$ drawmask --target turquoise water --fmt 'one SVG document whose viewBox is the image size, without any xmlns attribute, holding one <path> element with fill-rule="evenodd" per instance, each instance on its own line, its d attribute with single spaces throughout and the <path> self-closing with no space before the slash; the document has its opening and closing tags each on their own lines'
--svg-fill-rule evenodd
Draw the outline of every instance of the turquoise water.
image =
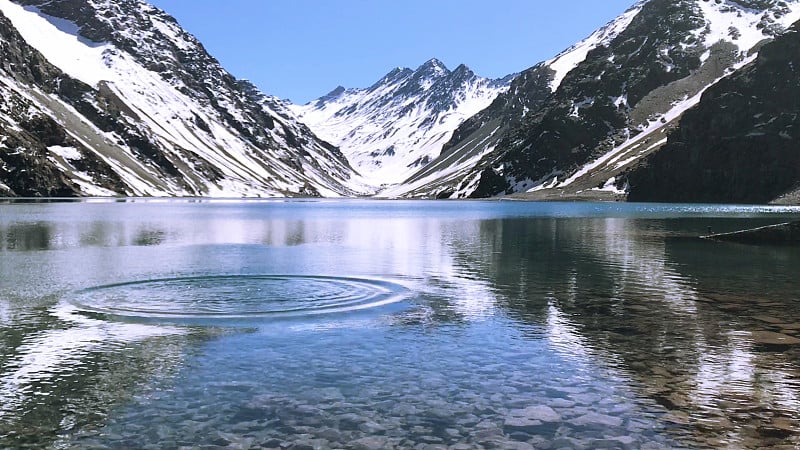
<svg viewBox="0 0 800 450">
<path fill-rule="evenodd" d="M 799 219 L 800 209 L 774 207 L 565 203 L 347 201 L 217 201 L 133 200 L 0 204 L 0 447 L 123 448 L 748 448 L 799 444 L 800 372 L 796 345 L 763 345 L 761 332 L 793 337 L 800 332 L 797 274 L 800 250 L 788 247 L 756 247 L 700 240 L 698 235 Z"/>
</svg>

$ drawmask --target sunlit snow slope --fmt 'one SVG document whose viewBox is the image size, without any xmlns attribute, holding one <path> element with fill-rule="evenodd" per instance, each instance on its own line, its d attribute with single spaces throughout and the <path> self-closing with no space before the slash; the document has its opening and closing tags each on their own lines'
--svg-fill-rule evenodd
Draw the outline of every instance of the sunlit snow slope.
<svg viewBox="0 0 800 450">
<path fill-rule="evenodd" d="M 477 76 L 463 64 L 451 71 L 434 58 L 415 70 L 399 68 L 392 71 L 371 87 L 363 89 L 350 89 L 338 88 L 327 95 L 306 105 L 293 107 L 303 121 L 320 137 L 340 147 L 353 166 L 374 186 L 399 184 L 439 155 L 444 143 L 450 139 L 454 130 L 466 119 L 488 106 L 498 95 L 507 90 L 511 77 L 499 80 L 491 80 Z"/>
<path fill-rule="evenodd" d="M 5 59 L 0 71 L 0 194 L 12 195 L 153 195 L 242 196 L 355 195 L 369 192 L 338 149 L 318 139 L 277 99 L 263 95 L 249 83 L 232 78 L 195 38 L 185 32 L 170 16 L 141 0 L 0 0 L 0 25 Z"/>
</svg>

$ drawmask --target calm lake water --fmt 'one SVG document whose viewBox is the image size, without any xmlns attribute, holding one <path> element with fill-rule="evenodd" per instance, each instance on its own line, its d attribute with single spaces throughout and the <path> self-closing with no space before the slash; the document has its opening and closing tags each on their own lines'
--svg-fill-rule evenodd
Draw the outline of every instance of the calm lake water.
<svg viewBox="0 0 800 450">
<path fill-rule="evenodd" d="M 0 204 L 0 447 L 103 448 L 511 448 L 791 448 L 800 444 L 800 346 L 768 344 L 773 332 L 791 337 L 800 335 L 800 248 L 762 247 L 700 240 L 699 235 L 800 219 L 800 209 L 770 207 L 569 203 L 349 201 L 128 201 Z"/>
</svg>

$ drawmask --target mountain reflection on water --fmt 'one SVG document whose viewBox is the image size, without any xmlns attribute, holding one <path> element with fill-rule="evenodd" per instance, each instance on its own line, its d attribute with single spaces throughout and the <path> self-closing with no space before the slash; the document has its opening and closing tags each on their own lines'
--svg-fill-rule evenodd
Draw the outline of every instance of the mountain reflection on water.
<svg viewBox="0 0 800 450">
<path fill-rule="evenodd" d="M 619 447 L 758 448 L 800 445 L 800 346 L 773 342 L 776 333 L 789 338 L 800 336 L 800 304 L 796 278 L 800 254 L 793 248 L 744 246 L 696 239 L 710 227 L 723 231 L 778 222 L 799 215 L 798 210 L 742 207 L 504 203 L 498 202 L 138 202 L 0 204 L 0 447 L 159 445 L 258 445 L 318 442 L 410 446 L 418 445 Z M 392 280 L 417 294 L 405 308 L 277 324 L 186 323 L 178 321 L 122 320 L 82 310 L 69 301 L 76 291 L 120 282 L 266 274 L 283 274 Z M 519 412 L 545 404 L 560 420 L 535 424 Z"/>
<path fill-rule="evenodd" d="M 561 328 L 567 323 L 574 334 L 580 337 L 580 346 L 609 365 L 619 368 L 636 380 L 640 394 L 653 399 L 670 411 L 664 420 L 690 425 L 698 440 L 690 445 L 716 447 L 729 445 L 758 448 L 785 440 L 797 444 L 800 404 L 800 347 L 761 345 L 751 334 L 768 330 L 797 336 L 800 329 L 799 301 L 794 274 L 800 263 L 800 255 L 793 248 L 755 247 L 702 241 L 690 237 L 694 220 L 656 221 L 605 218 L 576 224 L 565 221 L 537 222 L 510 220 L 489 224 L 484 232 L 486 242 L 497 236 L 512 236 L 497 245 L 491 254 L 504 256 L 485 262 L 500 292 L 507 292 L 509 314 L 525 321 L 547 321 Z M 565 343 L 572 350 L 576 340 L 568 339 Z M 529 236 L 522 246 L 517 236 Z"/>
</svg>

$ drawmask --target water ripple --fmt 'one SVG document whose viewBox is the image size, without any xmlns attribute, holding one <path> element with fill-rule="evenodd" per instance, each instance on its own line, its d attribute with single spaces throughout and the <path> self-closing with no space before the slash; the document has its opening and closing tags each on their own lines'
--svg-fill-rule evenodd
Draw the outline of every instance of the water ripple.
<svg viewBox="0 0 800 450">
<path fill-rule="evenodd" d="M 304 317 L 372 310 L 400 303 L 408 298 L 409 290 L 398 284 L 381 280 L 341 277 L 285 275 L 225 275 L 145 280 L 99 286 L 77 292 L 70 302 L 82 312 L 104 315 L 115 319 L 153 321 L 208 321 L 254 319 L 278 319 Z"/>
</svg>

